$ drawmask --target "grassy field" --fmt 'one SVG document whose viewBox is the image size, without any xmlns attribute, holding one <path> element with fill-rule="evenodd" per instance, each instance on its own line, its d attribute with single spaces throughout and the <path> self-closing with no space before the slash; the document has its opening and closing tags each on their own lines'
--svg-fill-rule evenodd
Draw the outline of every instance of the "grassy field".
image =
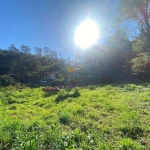
<svg viewBox="0 0 150 150">
<path fill-rule="evenodd" d="M 51 93 L 44 93 L 41 88 L 27 88 L 14 87 L 0 88 L 0 149 L 5 150 L 49 150 L 127 150 L 150 150 L 150 84 L 143 83 L 138 85 L 132 84 L 109 85 L 89 86 L 72 89 L 71 91 L 63 89 L 57 94 Z"/>
</svg>

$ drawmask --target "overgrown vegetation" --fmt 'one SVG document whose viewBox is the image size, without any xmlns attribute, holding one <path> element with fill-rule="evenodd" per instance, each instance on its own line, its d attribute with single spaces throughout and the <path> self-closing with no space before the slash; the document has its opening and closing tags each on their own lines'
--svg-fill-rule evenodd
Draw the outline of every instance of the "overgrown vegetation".
<svg viewBox="0 0 150 150">
<path fill-rule="evenodd" d="M 131 84 L 109 85 L 101 86 L 100 85 L 93 89 L 92 85 L 92 90 L 86 87 L 78 88 L 73 89 L 67 92 L 65 89 L 61 90 L 58 94 L 46 96 L 44 92 L 42 92 L 42 88 L 37 88 L 19 87 L 19 85 L 15 87 L 11 87 L 0 88 L 0 109 L 1 107 L 0 116 L 0 149 L 4 150 L 7 149 L 30 149 L 35 150 L 39 149 L 42 150 L 48 149 L 52 150 L 57 149 L 65 150 L 70 149 L 87 149 L 100 150 L 104 149 L 113 150 L 113 149 L 124 150 L 130 149 L 137 150 L 146 150 L 150 149 L 150 127 L 149 120 L 150 113 L 149 109 L 150 105 L 150 101 L 149 97 L 150 93 L 150 84 L 147 83 L 139 85 Z M 55 102 L 59 96 L 59 103 Z"/>
<path fill-rule="evenodd" d="M 55 100 L 57 103 L 64 100 L 69 97 L 74 97 L 75 98 L 81 95 L 80 94 L 80 93 L 78 88 L 74 88 L 72 92 L 69 92 L 69 91 L 65 89 L 61 89 L 58 93 L 58 94 Z"/>
</svg>

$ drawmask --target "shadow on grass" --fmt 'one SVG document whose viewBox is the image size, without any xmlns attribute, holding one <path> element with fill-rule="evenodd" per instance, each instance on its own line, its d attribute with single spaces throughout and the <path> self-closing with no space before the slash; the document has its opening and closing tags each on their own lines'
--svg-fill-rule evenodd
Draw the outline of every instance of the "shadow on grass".
<svg viewBox="0 0 150 150">
<path fill-rule="evenodd" d="M 140 127 L 136 126 L 138 127 L 128 127 L 130 128 L 125 127 L 121 129 L 122 132 L 124 136 L 130 137 L 130 138 L 134 139 L 138 139 L 138 138 L 143 136 L 144 130 Z"/>
</svg>

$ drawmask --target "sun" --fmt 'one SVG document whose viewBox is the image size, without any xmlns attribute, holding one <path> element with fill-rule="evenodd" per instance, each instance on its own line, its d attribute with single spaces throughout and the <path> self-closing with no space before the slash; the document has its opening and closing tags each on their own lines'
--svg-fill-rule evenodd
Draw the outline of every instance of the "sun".
<svg viewBox="0 0 150 150">
<path fill-rule="evenodd" d="M 96 43 L 99 37 L 99 30 L 98 26 L 95 21 L 89 20 L 90 19 L 83 21 L 77 28 L 75 31 L 74 38 L 75 44 L 81 48 L 84 49 L 88 48 L 92 45 Z"/>
</svg>

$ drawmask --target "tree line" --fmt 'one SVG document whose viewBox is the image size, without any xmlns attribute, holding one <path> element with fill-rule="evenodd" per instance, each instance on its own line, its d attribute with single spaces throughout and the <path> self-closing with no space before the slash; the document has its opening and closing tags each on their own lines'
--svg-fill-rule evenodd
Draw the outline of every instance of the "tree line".
<svg viewBox="0 0 150 150">
<path fill-rule="evenodd" d="M 15 79 L 16 82 L 19 82 L 27 84 L 31 83 L 31 84 L 35 83 L 39 83 L 41 78 L 42 78 L 44 73 L 46 72 L 57 71 L 61 72 L 62 68 L 63 68 L 67 65 L 68 61 L 68 60 L 57 56 L 57 52 L 46 47 L 43 49 L 44 55 L 42 53 L 42 49 L 37 47 L 34 48 L 35 52 L 35 54 L 31 54 L 31 50 L 29 46 L 20 45 L 22 46 L 20 47 L 22 48 L 18 49 L 13 45 L 11 44 L 9 48 L 4 50 L 0 49 L 0 77 L 1 81 L 3 80 L 8 81 L 7 83 L 5 82 L 6 85 L 9 84 L 11 78 Z"/>
</svg>

